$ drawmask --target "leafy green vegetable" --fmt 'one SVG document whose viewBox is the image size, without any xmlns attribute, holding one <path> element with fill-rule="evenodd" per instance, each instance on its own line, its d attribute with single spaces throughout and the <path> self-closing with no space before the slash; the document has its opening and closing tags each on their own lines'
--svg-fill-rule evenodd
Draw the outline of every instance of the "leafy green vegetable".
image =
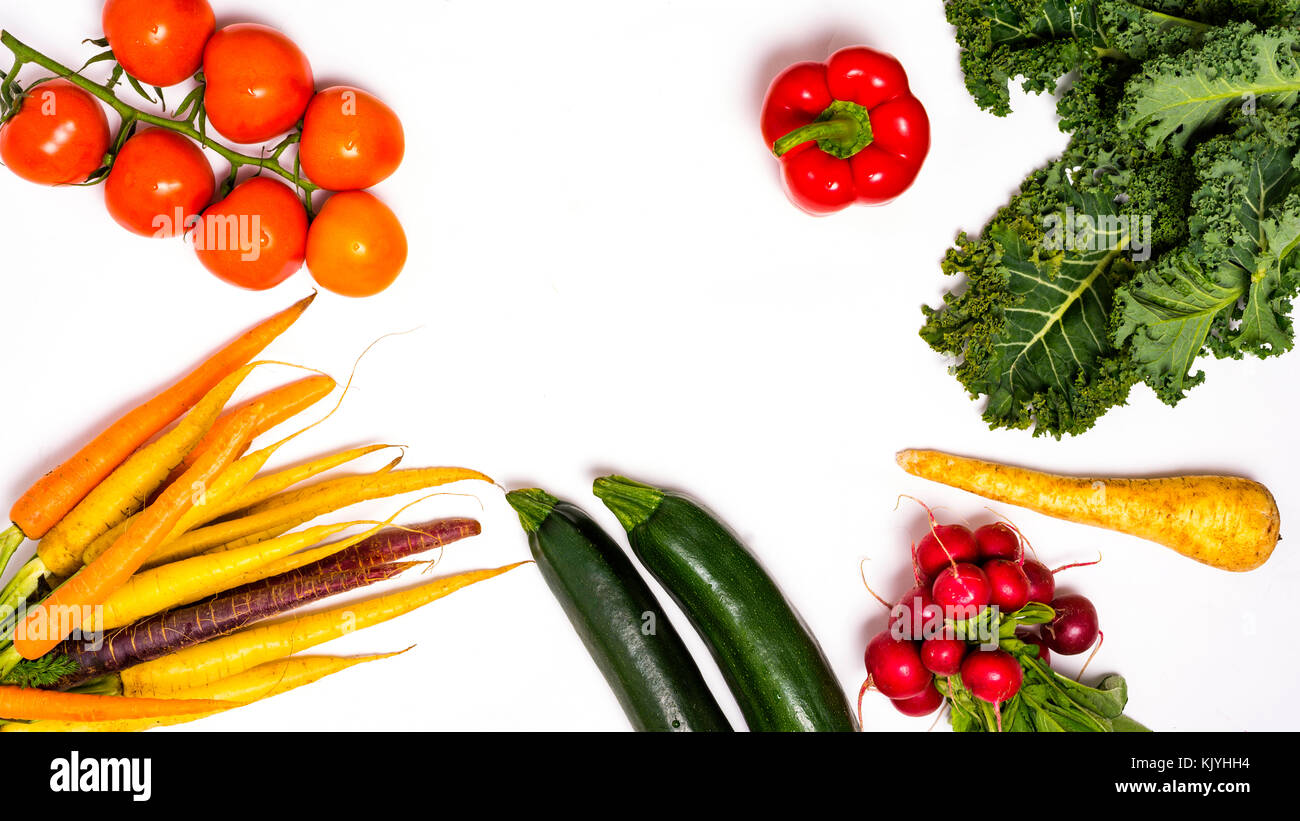
<svg viewBox="0 0 1300 821">
<path fill-rule="evenodd" d="M 969 92 L 981 106 L 1002 116 L 1010 112 L 1008 84 L 1017 77 L 1022 78 L 1022 88 L 1029 92 L 1055 91 L 1061 77 L 1087 63 L 1105 59 L 1143 59 L 1149 55 L 1183 50 L 1195 42 L 1209 26 L 1194 17 L 1205 3 L 1149 2 L 1145 4 L 1123 0 L 951 0 L 946 3 L 947 19 L 957 28 L 957 38 L 962 47 L 962 66 Z M 1190 11 L 1193 16 L 1179 17 L 1176 13 Z"/>
<path fill-rule="evenodd" d="M 70 675 L 78 670 L 78 665 L 74 658 L 65 656 L 47 655 L 34 660 L 24 660 L 13 668 L 4 678 L 0 680 L 0 684 L 24 687 L 47 687 L 53 685 L 66 675 Z"/>
<path fill-rule="evenodd" d="M 1300 45 L 1300 32 L 1280 28 L 1259 33 L 1251 24 L 1229 25 L 1206 34 L 1201 48 L 1147 61 L 1140 76 L 1129 85 L 1122 116 L 1124 129 L 1140 129 L 1149 147 L 1155 148 L 1166 142 L 1181 151 L 1200 130 L 1218 121 L 1228 107 L 1259 105 L 1262 101 L 1289 109 L 1300 91 L 1300 64 L 1294 52 Z"/>
<path fill-rule="evenodd" d="M 995 620 L 1000 648 L 1016 657 L 1020 664 L 1024 678 L 1018 693 L 994 710 L 993 706 L 976 698 L 962 683 L 960 676 L 936 677 L 935 685 L 947 700 L 951 725 L 956 732 L 1076 732 L 1148 731 L 1141 724 L 1122 714 L 1128 700 L 1127 684 L 1122 676 L 1110 675 L 1103 677 L 1095 688 L 1058 674 L 1038 658 L 1039 648 L 1014 636 L 1016 628 L 1051 621 L 1055 613 L 1046 605 L 1032 603 L 1010 615 L 992 614 L 987 617 Z"/>
<path fill-rule="evenodd" d="M 1087 431 L 1108 409 L 1125 403 L 1133 385 L 1143 381 L 1172 405 L 1203 380 L 1193 362 L 1207 352 L 1219 357 L 1272 356 L 1294 347 L 1290 305 L 1300 287 L 1294 250 L 1300 243 L 1300 191 L 1296 191 L 1300 126 L 1300 0 L 947 0 L 946 11 L 960 44 L 967 84 L 977 103 L 1001 115 L 1009 112 L 1008 84 L 1019 76 L 1028 91 L 1054 90 L 1067 72 L 1075 77 L 1058 102 L 1061 126 L 1072 138 L 1062 157 L 1030 175 L 976 238 L 962 233 L 942 263 L 945 273 L 966 278 L 937 308 L 924 307 L 923 339 L 955 360 L 952 371 L 973 397 L 987 396 L 984 417 L 991 426 L 1024 429 L 1055 437 Z"/>
<path fill-rule="evenodd" d="M 1202 186 L 1192 198 L 1191 224 L 1196 234 L 1190 245 L 1162 258 L 1156 265 L 1136 276 L 1121 294 L 1116 337 L 1122 343 L 1132 339 L 1132 355 L 1143 377 L 1165 401 L 1176 402 L 1186 390 L 1202 381 L 1203 374 L 1191 374 L 1192 362 L 1210 345 L 1228 357 L 1248 352 L 1261 357 L 1279 354 L 1294 347 L 1289 305 L 1299 286 L 1294 251 L 1300 240 L 1300 192 L 1294 191 L 1298 180 L 1295 122 L 1279 134 L 1249 122 L 1234 134 L 1219 136 L 1203 144 L 1192 159 Z"/>
</svg>

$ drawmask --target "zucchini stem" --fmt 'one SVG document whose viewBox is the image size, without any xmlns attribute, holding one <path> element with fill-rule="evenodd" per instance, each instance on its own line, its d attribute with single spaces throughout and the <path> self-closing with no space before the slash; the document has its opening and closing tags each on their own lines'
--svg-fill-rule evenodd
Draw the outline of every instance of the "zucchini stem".
<svg viewBox="0 0 1300 821">
<path fill-rule="evenodd" d="M 506 495 L 506 500 L 515 510 L 526 533 L 531 534 L 536 533 L 548 517 L 559 500 L 555 497 L 538 488 L 509 491 Z"/>
<path fill-rule="evenodd" d="M 625 529 L 629 532 L 648 519 L 658 508 L 664 497 L 664 493 L 657 488 L 620 476 L 615 475 L 596 479 L 594 483 L 593 492 L 613 512 Z"/>
</svg>

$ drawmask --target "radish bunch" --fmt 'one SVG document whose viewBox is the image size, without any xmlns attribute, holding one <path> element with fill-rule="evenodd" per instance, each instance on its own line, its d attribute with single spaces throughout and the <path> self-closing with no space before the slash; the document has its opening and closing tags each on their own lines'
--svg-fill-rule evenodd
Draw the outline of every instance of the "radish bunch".
<svg viewBox="0 0 1300 821">
<path fill-rule="evenodd" d="M 1087 651 L 1101 638 L 1096 609 L 1086 597 L 1075 594 L 1057 595 L 1053 571 L 1026 555 L 1019 531 L 999 521 L 972 530 L 959 524 L 938 524 L 931 515 L 930 530 L 912 549 L 916 585 L 890 611 L 889 626 L 869 641 L 864 658 L 869 677 L 861 690 L 876 689 L 906 716 L 926 716 L 937 712 L 946 702 L 952 705 L 955 729 L 1003 729 L 1004 717 L 1015 718 L 1013 729 L 1049 729 L 1058 724 L 1072 725 L 1062 729 L 1112 729 L 1111 719 L 1121 715 L 1126 689 L 1115 710 L 1116 695 L 1094 696 L 1097 691 L 1060 676 L 1050 669 L 1051 654 L 1074 655 Z"/>
</svg>

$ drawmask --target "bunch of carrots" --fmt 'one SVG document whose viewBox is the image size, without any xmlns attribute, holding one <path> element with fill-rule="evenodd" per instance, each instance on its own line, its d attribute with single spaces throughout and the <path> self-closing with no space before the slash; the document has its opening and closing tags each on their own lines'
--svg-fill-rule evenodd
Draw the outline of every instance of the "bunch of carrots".
<svg viewBox="0 0 1300 821">
<path fill-rule="evenodd" d="M 55 730 L 136 730 L 188 721 L 275 695 L 358 664 L 394 654 L 353 657 L 295 655 L 322 642 L 398 616 L 467 586 L 506 572 L 517 565 L 453 575 L 346 605 L 259 624 L 312 602 L 389 579 L 427 563 L 408 558 L 480 532 L 473 519 L 445 519 L 408 527 L 390 527 L 394 518 L 301 526 L 353 503 L 420 491 L 460 480 L 492 481 L 477 471 L 452 467 L 398 469 L 400 457 L 378 471 L 307 482 L 323 473 L 389 446 L 380 444 L 342 450 L 281 471 L 262 470 L 278 448 L 318 422 L 257 450 L 250 448 L 257 437 L 315 404 L 337 388 L 333 378 L 317 373 L 234 405 L 230 399 L 258 362 L 253 358 L 297 320 L 313 300 L 310 296 L 247 331 L 183 378 L 118 419 L 72 457 L 41 478 L 12 506 L 11 527 L 0 534 L 0 576 L 24 540 L 40 540 L 35 554 L 0 591 L 0 731 Z"/>
</svg>

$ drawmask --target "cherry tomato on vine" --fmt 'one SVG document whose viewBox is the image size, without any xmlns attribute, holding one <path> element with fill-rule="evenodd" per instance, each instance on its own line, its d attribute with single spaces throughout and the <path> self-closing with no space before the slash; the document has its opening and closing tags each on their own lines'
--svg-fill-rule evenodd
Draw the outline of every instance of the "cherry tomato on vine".
<svg viewBox="0 0 1300 821">
<path fill-rule="evenodd" d="M 379 293 L 394 281 L 404 266 L 407 254 L 407 240 L 401 224 L 391 210 L 372 194 L 362 191 L 349 191 L 333 195 L 324 205 L 312 223 L 307 240 L 306 258 L 309 271 L 320 287 L 345 296 L 362 297 Z"/>
<path fill-rule="evenodd" d="M 207 0 L 107 0 L 103 8 L 102 21 L 104 33 L 115 58 L 127 74 L 148 85 L 164 87 L 180 83 L 195 74 L 202 64 L 204 48 L 215 29 L 214 13 Z"/>
<path fill-rule="evenodd" d="M 253 177 L 236 186 L 230 194 L 207 209 L 190 234 L 199 260 L 209 271 L 228 283 L 254 290 L 262 290 L 273 287 L 297 271 L 303 264 L 307 239 L 308 219 L 304 205 L 289 186 L 267 177 Z"/>
<path fill-rule="evenodd" d="M 0 127 L 0 161 L 21 178 L 36 183 L 50 185 L 81 183 L 101 166 L 110 141 L 109 125 L 103 108 L 95 97 L 70 82 L 59 79 L 29 88 L 19 111 Z"/>
<path fill-rule="evenodd" d="M 128 139 L 119 152 L 105 182 L 105 203 L 110 214 L 120 225 L 137 234 L 156 237 L 171 237 L 184 234 L 191 222 L 209 204 L 215 190 L 215 178 L 210 164 L 198 146 L 185 137 L 164 129 L 153 128 L 142 131 Z"/>
<path fill-rule="evenodd" d="M 206 84 L 204 99 L 208 123 L 221 134 L 237 143 L 253 143 L 266 141 L 289 130 L 303 114 L 314 91 L 313 73 L 306 56 L 290 39 L 276 29 L 258 24 L 242 23 L 224 27 L 215 33 L 208 42 L 204 52 L 203 69 Z"/>
<path fill-rule="evenodd" d="M 404 135 L 401 122 L 391 108 L 369 93 L 347 86 L 336 86 L 317 93 L 306 108 L 299 151 L 302 171 L 315 183 L 328 190 L 345 191 L 369 188 L 391 175 L 398 168 L 404 153 Z"/>
</svg>

